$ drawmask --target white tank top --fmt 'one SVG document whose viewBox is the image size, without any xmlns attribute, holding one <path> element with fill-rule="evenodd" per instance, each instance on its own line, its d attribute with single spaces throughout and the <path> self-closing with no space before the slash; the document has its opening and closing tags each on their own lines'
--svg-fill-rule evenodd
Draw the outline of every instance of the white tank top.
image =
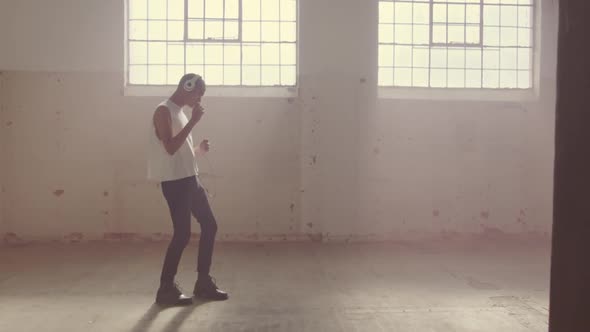
<svg viewBox="0 0 590 332">
<path fill-rule="evenodd" d="M 193 148 L 192 134 L 189 134 L 182 146 L 172 156 L 166 151 L 163 144 L 156 135 L 155 127 L 153 123 L 153 116 L 150 119 L 150 126 L 148 153 L 148 179 L 159 182 L 175 180 L 197 175 L 198 173 L 198 168 Z M 186 126 L 188 120 L 181 107 L 169 100 L 166 100 L 157 107 L 164 106 L 169 110 L 172 124 L 172 135 L 175 136 Z"/>
</svg>

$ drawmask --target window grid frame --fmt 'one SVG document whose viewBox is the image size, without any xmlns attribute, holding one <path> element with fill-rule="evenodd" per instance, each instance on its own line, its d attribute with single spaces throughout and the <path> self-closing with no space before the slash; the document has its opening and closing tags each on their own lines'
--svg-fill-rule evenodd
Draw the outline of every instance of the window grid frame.
<svg viewBox="0 0 590 332">
<path fill-rule="evenodd" d="M 450 0 L 444 1 L 426 0 L 422 1 L 402 0 L 379 0 L 379 4 L 384 3 L 391 3 L 393 7 L 393 22 L 378 22 L 379 26 L 386 26 L 391 25 L 393 29 L 393 41 L 382 41 L 378 37 L 378 46 L 388 45 L 393 47 L 393 54 L 394 58 L 391 65 L 380 65 L 377 67 L 391 70 L 391 84 L 382 84 L 378 82 L 379 88 L 442 89 L 493 90 L 533 90 L 535 86 L 535 40 L 538 27 L 536 23 L 537 10 L 538 6 L 534 0 L 529 3 L 523 3 L 519 1 L 515 3 L 487 3 L 483 0 L 471 3 L 463 1 L 456 1 Z M 447 15 L 447 42 L 448 40 L 448 4 L 463 4 L 466 12 L 468 4 L 479 5 L 479 32 L 480 44 L 440 44 L 434 43 L 424 44 L 414 43 L 414 27 L 428 25 L 424 23 L 414 23 L 414 12 L 415 4 L 429 4 L 429 41 L 433 41 L 434 3 L 445 4 Z M 411 48 L 411 66 L 400 66 L 395 63 L 396 46 L 407 46 Z M 398 23 L 396 9 L 396 3 L 407 3 L 411 5 L 412 11 L 412 18 L 411 23 Z M 463 61 L 463 68 L 449 67 L 448 50 L 458 48 L 464 51 Z M 412 36 L 410 43 L 397 42 L 395 35 L 396 26 L 411 26 Z M 423 47 L 428 48 L 428 67 L 423 67 L 414 66 L 414 54 L 416 49 Z M 501 50 L 514 49 L 516 60 L 514 68 L 502 68 L 502 61 Z M 433 49 L 444 49 L 446 53 L 446 68 L 432 67 Z M 503 7 L 516 7 L 516 24 L 503 25 L 501 16 Z M 463 86 L 457 87 L 449 87 L 449 69 L 461 69 L 463 73 Z M 498 11 L 498 25 L 486 25 L 484 11 L 486 6 L 496 7 Z M 501 37 L 503 28 L 516 29 L 516 40 L 515 45 L 503 46 Z M 484 64 L 484 55 L 486 50 L 498 52 L 498 68 L 487 68 Z M 484 28 L 496 28 L 498 32 L 498 40 L 497 45 L 486 45 L 484 41 Z M 445 86 L 432 86 L 432 69 L 442 69 L 446 71 Z M 410 85 L 402 85 L 396 84 L 396 69 L 411 69 L 410 76 Z M 470 49 L 480 51 L 480 68 L 472 68 L 467 65 L 467 53 Z M 484 70 L 493 70 L 498 72 L 498 82 L 492 87 L 486 87 L 484 83 Z M 427 69 L 427 85 L 415 85 L 414 78 L 414 69 Z M 516 75 L 514 87 L 503 87 L 502 74 L 506 72 L 512 72 Z M 471 86 L 467 85 L 468 70 L 479 70 L 479 85 Z M 527 26 L 520 26 L 520 11 L 522 7 L 529 8 L 529 22 Z M 521 49 L 529 50 L 528 68 L 521 68 L 519 62 Z M 520 74 L 527 71 L 529 83 L 527 87 L 521 87 L 521 79 Z M 526 30 L 530 40 L 524 45 L 520 44 L 521 30 Z M 468 26 L 466 14 L 465 21 L 460 25 Z M 464 36 L 468 32 L 464 28 Z"/>
<path fill-rule="evenodd" d="M 166 5 L 165 18 L 151 18 L 149 0 L 146 0 L 145 18 L 131 18 L 131 11 L 130 0 L 126 0 L 127 7 L 126 14 L 126 28 L 127 32 L 126 39 L 127 50 L 126 63 L 126 85 L 137 87 L 171 86 L 176 84 L 169 83 L 168 75 L 170 66 L 181 66 L 186 74 L 188 66 L 200 66 L 205 73 L 207 66 L 221 66 L 221 84 L 209 84 L 215 87 L 242 88 L 295 88 L 298 84 L 299 54 L 298 50 L 299 40 L 298 32 L 299 28 L 298 10 L 299 0 L 293 0 L 295 7 L 294 19 L 283 19 L 281 11 L 281 0 L 277 0 L 277 19 L 263 19 L 263 5 L 262 0 L 259 1 L 259 19 L 243 19 L 243 11 L 242 0 L 238 0 L 238 21 L 239 40 L 208 39 L 196 40 L 188 38 L 189 8 L 187 4 L 189 0 L 183 0 L 184 6 L 184 19 L 170 19 L 169 14 L 169 8 L 170 0 L 165 0 Z M 260 23 L 258 41 L 243 41 L 243 22 L 251 22 Z M 150 61 L 150 47 L 151 43 L 164 43 L 166 60 L 162 63 L 154 63 Z M 132 63 L 130 49 L 133 42 L 145 43 L 146 50 L 145 54 L 146 60 L 142 62 Z M 205 55 L 206 47 L 215 44 L 221 44 L 221 62 L 213 64 L 207 62 Z M 171 44 L 181 44 L 183 48 L 183 64 L 170 64 L 168 50 Z M 265 64 L 262 59 L 263 46 L 268 44 L 277 45 L 277 63 Z M 165 66 L 166 74 L 163 84 L 150 83 L 150 68 L 154 66 Z M 263 23 L 275 23 L 278 27 L 278 40 L 263 41 Z M 225 64 L 225 46 L 236 46 L 240 48 L 239 63 L 233 64 Z M 166 39 L 150 39 L 150 22 L 163 22 L 165 26 L 165 33 Z M 169 22 L 183 22 L 183 40 L 176 40 L 168 38 Z M 191 64 L 187 63 L 187 50 L 192 44 L 202 48 L 202 56 L 201 63 Z M 259 47 L 259 58 L 256 64 L 244 64 L 244 46 Z M 131 22 L 135 21 L 145 23 L 146 39 L 130 38 Z M 278 80 L 276 84 L 263 84 L 263 71 L 264 67 L 274 67 L 278 72 Z M 227 66 L 239 68 L 239 84 L 226 84 L 225 71 Z M 130 71 L 132 67 L 142 67 L 145 72 L 145 83 L 131 83 Z M 249 67 L 256 67 L 258 71 L 258 80 L 256 84 L 244 82 L 244 70 Z M 283 45 L 292 45 L 294 49 L 294 62 L 283 63 L 282 54 Z M 293 39 L 282 40 L 282 35 L 281 31 L 283 23 L 289 23 L 294 25 L 294 34 Z M 294 70 L 294 78 L 293 83 L 283 83 L 283 68 Z M 207 21 L 217 20 L 225 23 L 226 19 L 206 19 L 205 5 L 207 0 L 203 0 L 203 24 Z M 223 9 L 225 18 L 225 0 L 223 0 Z M 223 24 L 223 34 L 225 38 L 225 24 Z"/>
</svg>

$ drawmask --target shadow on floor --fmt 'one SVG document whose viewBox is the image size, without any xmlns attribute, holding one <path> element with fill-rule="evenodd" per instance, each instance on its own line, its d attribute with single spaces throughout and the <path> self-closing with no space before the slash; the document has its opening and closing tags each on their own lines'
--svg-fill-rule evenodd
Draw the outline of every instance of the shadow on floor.
<svg viewBox="0 0 590 332">
<path fill-rule="evenodd" d="M 165 307 L 153 303 L 150 307 L 130 331 L 131 332 L 143 332 L 147 331 L 156 319 L 159 313 L 165 310 L 178 310 L 175 315 L 162 330 L 165 332 L 177 332 L 184 322 L 192 313 L 198 307 L 208 302 L 204 300 L 194 299 L 194 305 L 182 307 Z"/>
</svg>

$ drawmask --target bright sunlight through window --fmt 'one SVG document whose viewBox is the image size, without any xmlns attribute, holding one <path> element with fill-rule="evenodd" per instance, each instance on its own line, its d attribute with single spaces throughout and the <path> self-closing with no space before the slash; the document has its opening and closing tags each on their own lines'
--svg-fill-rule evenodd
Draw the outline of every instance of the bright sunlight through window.
<svg viewBox="0 0 590 332">
<path fill-rule="evenodd" d="M 297 0 L 128 0 L 128 85 L 175 85 L 184 73 L 193 72 L 203 75 L 208 85 L 219 86 L 296 86 L 297 60 Z"/>
<path fill-rule="evenodd" d="M 475 88 L 502 89 L 532 89 L 533 54 L 534 0 L 379 0 L 379 71 L 378 76 L 379 86 L 386 87 Z"/>
</svg>

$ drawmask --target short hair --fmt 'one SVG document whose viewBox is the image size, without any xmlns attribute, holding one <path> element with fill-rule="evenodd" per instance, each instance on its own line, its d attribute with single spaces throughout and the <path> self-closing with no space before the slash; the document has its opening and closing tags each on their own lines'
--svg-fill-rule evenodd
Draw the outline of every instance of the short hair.
<svg viewBox="0 0 590 332">
<path fill-rule="evenodd" d="M 186 73 L 180 80 L 177 89 L 180 90 L 184 90 L 184 87 L 185 83 L 189 81 L 195 79 L 193 78 L 197 77 L 197 84 L 201 84 L 204 85 L 204 82 L 201 76 L 193 73 Z"/>
</svg>

